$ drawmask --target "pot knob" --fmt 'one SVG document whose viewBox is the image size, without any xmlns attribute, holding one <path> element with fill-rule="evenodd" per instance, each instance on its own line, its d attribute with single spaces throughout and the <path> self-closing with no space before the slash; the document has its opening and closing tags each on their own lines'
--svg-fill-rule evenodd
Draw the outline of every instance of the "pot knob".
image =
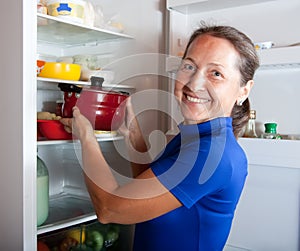
<svg viewBox="0 0 300 251">
<path fill-rule="evenodd" d="M 103 81 L 104 83 L 104 78 L 100 77 L 92 76 L 91 79 L 91 86 L 102 87 Z"/>
</svg>

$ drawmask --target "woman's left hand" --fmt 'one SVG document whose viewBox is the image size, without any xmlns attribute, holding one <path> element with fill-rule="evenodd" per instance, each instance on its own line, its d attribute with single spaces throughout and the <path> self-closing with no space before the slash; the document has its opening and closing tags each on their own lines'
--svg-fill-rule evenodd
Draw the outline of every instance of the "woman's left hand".
<svg viewBox="0 0 300 251">
<path fill-rule="evenodd" d="M 80 112 L 79 108 L 75 106 L 73 108 L 73 118 L 63 118 L 59 121 L 65 126 L 65 130 L 69 132 L 72 132 L 73 135 L 80 140 L 82 140 L 91 137 L 95 138 L 94 134 L 94 131 L 92 126 L 88 119 L 83 115 Z"/>
</svg>

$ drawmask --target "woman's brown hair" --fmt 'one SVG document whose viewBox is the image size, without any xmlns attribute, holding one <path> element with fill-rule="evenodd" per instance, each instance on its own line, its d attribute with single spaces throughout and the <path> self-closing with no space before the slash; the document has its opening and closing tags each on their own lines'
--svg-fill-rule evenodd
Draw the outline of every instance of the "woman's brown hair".
<svg viewBox="0 0 300 251">
<path fill-rule="evenodd" d="M 233 45 L 240 56 L 240 61 L 238 65 L 241 76 L 241 81 L 240 86 L 245 86 L 249 80 L 253 79 L 255 72 L 259 66 L 259 58 L 253 43 L 249 37 L 235 28 L 228 26 L 209 26 L 202 22 L 200 28 L 194 31 L 189 40 L 184 54 L 182 58 L 185 58 L 190 45 L 196 38 L 202 35 L 208 35 L 228 40 Z M 238 137 L 244 127 L 247 123 L 249 119 L 250 111 L 250 103 L 248 97 L 241 106 L 235 104 L 233 108 L 231 113 L 233 129 L 235 136 Z"/>
</svg>

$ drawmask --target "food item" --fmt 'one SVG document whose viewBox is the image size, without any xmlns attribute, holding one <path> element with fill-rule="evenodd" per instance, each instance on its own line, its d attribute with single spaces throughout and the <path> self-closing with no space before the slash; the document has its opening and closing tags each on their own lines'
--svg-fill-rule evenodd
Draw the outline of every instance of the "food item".
<svg viewBox="0 0 300 251">
<path fill-rule="evenodd" d="M 78 245 L 78 241 L 71 237 L 67 237 L 65 238 L 64 238 L 60 245 L 60 251 L 67 251 L 72 250 L 72 248 L 77 246 Z"/>
<path fill-rule="evenodd" d="M 84 7 L 85 9 L 86 2 L 82 0 L 67 0 L 63 1 L 59 0 L 48 0 L 47 3 L 48 13 L 49 15 L 64 19 L 65 20 L 71 21 L 79 23 L 83 23 L 84 11 Z"/>
<path fill-rule="evenodd" d="M 42 69 L 43 69 L 46 62 L 42 60 L 37 60 L 37 75 L 39 75 Z"/>
<path fill-rule="evenodd" d="M 37 119 L 40 120 L 60 120 L 61 118 L 61 116 L 58 116 L 54 113 L 52 113 L 43 111 L 41 112 L 37 112 Z"/>
<path fill-rule="evenodd" d="M 95 251 L 100 251 L 102 249 L 104 242 L 104 238 L 102 234 L 98 231 L 94 230 L 90 230 L 92 231 L 87 232 L 86 243 L 87 246 L 92 248 Z"/>
<path fill-rule="evenodd" d="M 101 137 L 99 138 L 106 137 L 113 137 L 117 136 L 117 131 L 108 131 L 94 130 L 94 133 L 96 137 Z"/>
<path fill-rule="evenodd" d="M 119 237 L 119 232 L 114 229 L 109 229 L 106 235 L 104 245 L 105 243 L 105 247 L 108 247 L 112 245 L 116 242 Z"/>
<path fill-rule="evenodd" d="M 77 245 L 76 247 L 72 247 L 71 250 L 74 251 L 95 251 L 90 247 L 89 247 L 84 244 L 81 245 L 82 244 Z"/>
<path fill-rule="evenodd" d="M 49 247 L 45 244 L 46 243 L 40 240 L 38 240 L 37 243 L 37 251 L 50 251 Z"/>
<path fill-rule="evenodd" d="M 85 241 L 85 230 L 83 229 L 74 229 L 76 228 L 69 230 L 66 235 L 69 237 L 71 237 L 80 243 L 84 243 Z"/>
</svg>

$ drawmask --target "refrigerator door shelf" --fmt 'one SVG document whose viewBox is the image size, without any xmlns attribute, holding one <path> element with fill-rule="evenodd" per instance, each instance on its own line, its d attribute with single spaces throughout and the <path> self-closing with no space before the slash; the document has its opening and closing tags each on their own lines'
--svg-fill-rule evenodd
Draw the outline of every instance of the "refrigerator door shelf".
<svg viewBox="0 0 300 251">
<path fill-rule="evenodd" d="M 190 14 L 203 12 L 234 7 L 247 5 L 260 3 L 272 1 L 276 1 L 274 0 L 230 0 L 232 1 L 224 0 L 172 0 L 168 0 L 167 3 L 167 8 L 184 14 Z"/>
</svg>

